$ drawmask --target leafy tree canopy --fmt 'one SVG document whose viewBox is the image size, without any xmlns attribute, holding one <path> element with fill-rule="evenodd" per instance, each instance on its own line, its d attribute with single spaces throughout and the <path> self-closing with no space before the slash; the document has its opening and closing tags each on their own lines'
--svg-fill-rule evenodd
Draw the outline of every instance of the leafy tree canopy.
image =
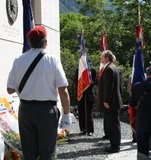
<svg viewBox="0 0 151 160">
<path fill-rule="evenodd" d="M 144 54 L 145 68 L 150 65 L 151 46 L 149 44 L 151 41 L 151 29 L 150 31 L 151 21 L 150 19 L 151 15 L 151 0 L 138 0 L 140 1 L 132 0 L 109 0 L 112 2 L 110 7 L 106 7 L 106 0 L 78 0 L 79 4 L 80 4 L 81 10 L 79 14 L 75 13 L 71 13 L 65 14 L 60 15 L 61 44 L 61 54 L 64 65 L 69 78 L 72 85 L 72 80 L 73 73 L 78 63 L 79 56 L 78 49 L 77 34 L 83 30 L 84 30 L 84 35 L 86 43 L 87 52 L 90 57 L 91 61 L 98 72 L 99 66 L 99 60 L 101 53 L 99 50 L 100 46 L 100 35 L 103 30 L 108 38 L 109 49 L 113 51 L 117 58 L 118 64 L 123 70 L 124 80 L 124 102 L 126 103 L 129 94 L 126 88 L 127 87 L 128 77 L 131 73 L 132 67 L 133 55 L 135 51 L 135 26 L 139 23 L 138 12 L 138 6 L 140 6 L 140 13 L 141 18 L 140 21 L 143 26 L 144 30 L 144 34 L 145 44 Z M 67 64 L 67 62 L 70 63 L 72 64 Z"/>
</svg>

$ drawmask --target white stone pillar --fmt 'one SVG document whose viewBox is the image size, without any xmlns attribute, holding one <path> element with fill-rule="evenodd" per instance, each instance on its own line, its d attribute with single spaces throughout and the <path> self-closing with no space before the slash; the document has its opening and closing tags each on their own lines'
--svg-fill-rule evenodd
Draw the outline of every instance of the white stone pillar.
<svg viewBox="0 0 151 160">
<path fill-rule="evenodd" d="M 32 0 L 33 11 L 34 13 L 35 25 L 43 25 L 46 27 L 47 31 L 47 36 L 48 44 L 47 49 L 50 54 L 54 54 L 56 56 L 60 58 L 60 29 L 59 12 L 59 0 Z M 59 106 L 60 111 L 62 111 L 61 106 L 60 99 L 58 98 L 59 99 L 58 104 L 58 108 Z"/>
</svg>

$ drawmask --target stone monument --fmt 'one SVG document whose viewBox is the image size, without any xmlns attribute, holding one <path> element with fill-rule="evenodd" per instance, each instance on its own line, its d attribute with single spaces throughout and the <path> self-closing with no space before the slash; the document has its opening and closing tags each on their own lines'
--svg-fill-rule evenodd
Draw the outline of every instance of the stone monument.
<svg viewBox="0 0 151 160">
<path fill-rule="evenodd" d="M 0 48 L 1 52 L 0 65 L 0 94 L 6 94 L 6 84 L 8 73 L 12 65 L 12 63 L 15 57 L 22 53 L 23 35 L 23 16 L 22 1 L 18 0 L 1 0 L 0 3 L 0 16 L 1 14 L 0 23 Z"/>
</svg>

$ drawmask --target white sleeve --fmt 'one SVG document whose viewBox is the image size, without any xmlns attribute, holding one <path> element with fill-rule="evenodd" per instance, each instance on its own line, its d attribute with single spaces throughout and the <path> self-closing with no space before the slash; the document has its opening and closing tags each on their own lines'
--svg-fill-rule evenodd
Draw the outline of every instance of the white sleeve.
<svg viewBox="0 0 151 160">
<path fill-rule="evenodd" d="M 15 81 L 15 61 L 14 61 L 13 65 L 8 75 L 7 84 L 7 88 L 11 88 L 14 89 L 16 88 Z"/>
<path fill-rule="evenodd" d="M 55 66 L 56 64 L 55 70 L 56 84 L 57 88 L 58 87 L 68 86 L 68 82 L 64 71 L 60 60 L 56 59 L 56 63 Z"/>
</svg>

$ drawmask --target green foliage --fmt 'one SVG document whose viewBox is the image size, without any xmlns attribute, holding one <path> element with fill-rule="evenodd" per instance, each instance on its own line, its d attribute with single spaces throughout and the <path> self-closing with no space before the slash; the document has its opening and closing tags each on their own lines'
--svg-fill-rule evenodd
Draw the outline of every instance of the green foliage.
<svg viewBox="0 0 151 160">
<path fill-rule="evenodd" d="M 61 37 L 61 46 L 62 48 L 66 48 L 69 49 L 73 52 L 77 51 L 78 48 L 76 47 L 78 46 L 77 37 L 78 33 L 82 31 L 84 28 L 84 23 L 86 20 L 88 18 L 80 14 L 70 13 L 68 14 L 61 15 L 60 20 Z"/>
<path fill-rule="evenodd" d="M 73 54 L 69 49 L 63 48 L 61 50 L 61 61 L 66 74 L 66 76 L 68 80 L 69 85 L 68 89 L 69 87 L 69 92 L 71 100 L 71 104 L 73 104 L 75 100 L 75 96 L 73 95 L 75 95 L 74 84 L 74 77 L 76 69 L 77 67 L 78 69 L 79 58 L 79 54 L 77 53 Z"/>
<path fill-rule="evenodd" d="M 120 67 L 122 71 L 123 81 L 123 95 L 122 93 L 123 104 L 128 104 L 129 94 L 130 96 L 130 92 L 129 88 L 130 90 L 129 85 L 129 77 L 132 73 L 132 69 L 129 64 L 124 65 L 126 66 L 120 65 L 118 66 Z"/>
<path fill-rule="evenodd" d="M 112 5 L 107 8 L 105 5 L 106 0 L 78 0 L 81 6 L 81 11 L 79 14 L 75 13 L 62 14 L 60 17 L 61 43 L 61 57 L 69 82 L 69 89 L 71 97 L 73 97 L 73 74 L 78 65 L 79 61 L 79 54 L 77 53 L 78 47 L 77 34 L 83 30 L 84 30 L 84 34 L 88 56 L 90 57 L 91 63 L 98 73 L 99 69 L 100 56 L 101 54 L 99 50 L 100 46 L 99 42 L 100 38 L 100 32 L 105 31 L 108 37 L 109 49 L 115 54 L 118 61 L 118 65 L 122 68 L 123 74 L 124 89 L 123 98 L 124 103 L 128 103 L 129 92 L 127 87 L 128 83 L 128 78 L 132 71 L 133 55 L 135 51 L 135 27 L 138 23 L 138 4 L 141 9 L 141 23 L 144 29 L 145 45 L 144 54 L 145 68 L 150 65 L 151 61 L 150 59 L 151 51 L 151 46 L 148 44 L 151 40 L 151 33 L 150 29 L 151 23 L 150 16 L 151 18 L 151 1 L 144 0 L 140 2 L 135 0 L 116 0 L 112 1 Z"/>
<path fill-rule="evenodd" d="M 91 61 L 90 66 L 94 67 L 97 73 L 99 73 L 100 62 L 101 52 L 99 51 L 95 51 L 94 53 L 89 55 L 90 61 Z"/>
<path fill-rule="evenodd" d="M 80 12 L 85 15 L 91 15 L 92 16 L 93 15 L 94 16 L 98 14 L 104 6 L 105 3 L 104 0 L 77 0 L 78 2 L 81 6 L 81 8 Z"/>
</svg>

